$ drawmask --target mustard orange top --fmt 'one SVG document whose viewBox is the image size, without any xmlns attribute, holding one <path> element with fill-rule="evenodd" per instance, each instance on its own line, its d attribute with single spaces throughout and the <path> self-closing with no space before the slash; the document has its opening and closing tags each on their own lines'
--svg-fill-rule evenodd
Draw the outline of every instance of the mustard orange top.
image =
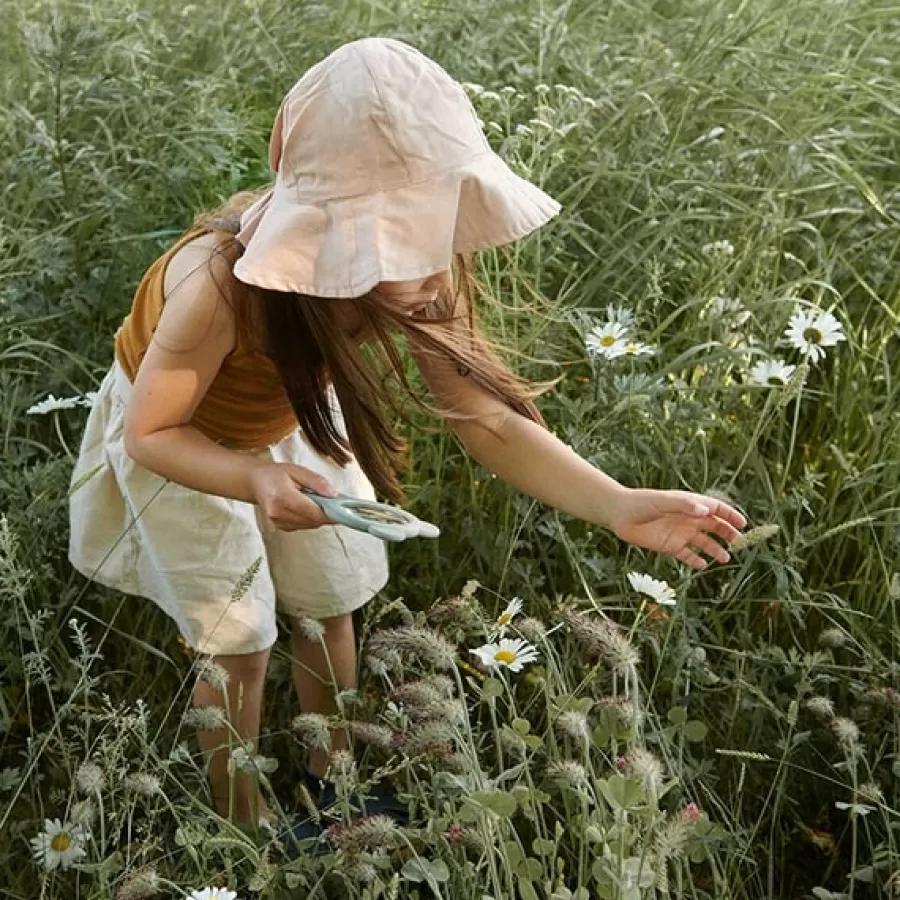
<svg viewBox="0 0 900 900">
<path fill-rule="evenodd" d="M 239 327 L 235 348 L 227 357 L 194 414 L 191 424 L 211 439 L 239 449 L 259 449 L 278 442 L 297 428 L 297 420 L 273 362 L 253 346 Z M 130 314 L 126 317 L 115 338 L 115 356 L 129 379 L 133 381 L 159 321 L 165 300 L 164 281 L 168 260 L 184 245 L 209 230 L 199 228 L 190 230 L 148 268 L 136 290 Z"/>
</svg>

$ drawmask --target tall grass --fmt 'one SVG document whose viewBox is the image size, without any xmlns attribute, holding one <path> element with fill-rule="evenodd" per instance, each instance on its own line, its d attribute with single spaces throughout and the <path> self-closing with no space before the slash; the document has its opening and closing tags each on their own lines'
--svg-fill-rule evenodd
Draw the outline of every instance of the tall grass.
<svg viewBox="0 0 900 900">
<path fill-rule="evenodd" d="M 156 3 L 146 10 L 123 0 L 5 6 L 0 233 L 0 402 L 2 422 L 0 590 L 3 661 L 0 861 L 12 897 L 137 896 L 137 873 L 153 868 L 169 893 L 217 881 L 267 896 L 344 889 L 350 896 L 643 897 L 675 893 L 709 897 L 882 896 L 897 890 L 898 660 L 900 433 L 898 369 L 900 198 L 897 48 L 900 10 L 877 2 L 808 2 L 470 3 Z M 184 725 L 192 660 L 162 616 L 145 604 L 85 585 L 65 565 L 65 491 L 84 413 L 25 416 L 34 401 L 92 390 L 110 361 L 112 336 L 142 270 L 200 209 L 264 180 L 267 134 L 278 100 L 302 70 L 345 39 L 376 33 L 405 37 L 466 82 L 492 143 L 519 172 L 543 184 L 566 207 L 561 218 L 526 242 L 482 257 L 482 278 L 505 307 L 491 324 L 529 376 L 564 378 L 542 407 L 551 428 L 586 456 L 626 484 L 717 492 L 778 533 L 701 575 L 618 545 L 613 538 L 519 497 L 467 460 L 451 436 L 414 430 L 410 492 L 416 513 L 444 525 L 440 544 L 406 544 L 395 553 L 391 593 L 367 616 L 365 646 L 377 646 L 385 626 L 436 624 L 461 652 L 483 636 L 503 597 L 523 595 L 542 663 L 505 684 L 458 667 L 443 699 L 464 706 L 440 752 L 406 743 L 362 755 L 361 778 L 396 768 L 391 778 L 415 797 L 424 824 L 383 855 L 352 833 L 329 859 L 286 866 L 210 816 L 198 757 Z M 798 302 L 833 311 L 849 337 L 787 389 L 755 387 L 746 373 L 760 357 L 800 358 L 779 340 Z M 300 753 L 292 735 L 287 648 L 279 646 L 273 662 L 264 751 L 281 762 L 270 789 L 291 809 Z M 43 880 L 27 846 L 45 818 L 90 817 L 92 841 L 84 867 Z M 636 335 L 659 350 L 653 357 L 601 360 L 585 354 L 583 333 L 614 305 L 633 311 Z M 397 674 L 376 661 L 356 714 L 399 733 L 412 725 Z M 587 652 L 576 613 L 618 622 L 640 660 L 624 681 L 616 659 Z M 635 568 L 670 580 L 680 600 L 673 611 L 637 602 L 623 575 Z M 692 801 L 705 812 L 670 855 L 664 840 Z M 85 795 L 78 767 L 91 758 L 103 769 L 103 788 Z M 665 793 L 633 760 L 662 759 Z M 159 778 L 165 794 L 135 790 L 135 771 Z M 433 678 L 429 663 L 416 655 L 405 681 Z M 464 601 L 452 600 L 470 578 L 489 587 Z M 574 738 L 584 715 L 590 739 Z"/>
</svg>

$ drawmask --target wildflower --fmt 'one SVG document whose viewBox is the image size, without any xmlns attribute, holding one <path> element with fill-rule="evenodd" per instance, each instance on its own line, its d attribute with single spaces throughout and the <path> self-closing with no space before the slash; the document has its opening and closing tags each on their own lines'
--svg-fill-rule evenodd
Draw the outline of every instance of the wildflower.
<svg viewBox="0 0 900 900">
<path fill-rule="evenodd" d="M 608 359 L 613 359 L 625 354 L 625 341 L 627 334 L 627 329 L 622 325 L 616 322 L 609 322 L 604 325 L 592 328 L 585 337 L 585 347 L 591 355 L 604 357 Z"/>
<path fill-rule="evenodd" d="M 832 730 L 839 744 L 846 749 L 853 749 L 858 743 L 860 734 L 858 725 L 851 719 L 840 717 L 832 719 L 831 726 Z"/>
<path fill-rule="evenodd" d="M 846 339 L 842 331 L 843 325 L 831 313 L 819 311 L 811 312 L 804 312 L 798 309 L 791 318 L 784 337 L 792 346 L 799 350 L 814 363 L 825 357 L 825 347 L 835 346 L 839 342 Z"/>
<path fill-rule="evenodd" d="M 879 804 L 884 802 L 884 794 L 877 784 L 873 782 L 867 782 L 858 786 L 857 791 L 857 800 L 863 800 L 875 804 Z"/>
<path fill-rule="evenodd" d="M 502 639 L 496 643 L 489 643 L 470 651 L 473 655 L 477 656 L 482 664 L 489 668 L 507 668 L 514 673 L 521 671 L 524 665 L 534 662 L 538 659 L 537 650 L 525 641 L 521 639 Z"/>
<path fill-rule="evenodd" d="M 628 697 L 606 696 L 597 701 L 596 708 L 611 710 L 619 724 L 627 730 L 637 730 L 644 722 L 644 711 L 638 703 Z"/>
<path fill-rule="evenodd" d="M 560 714 L 557 718 L 555 723 L 557 730 L 576 741 L 585 742 L 590 739 L 590 730 L 587 718 L 584 713 L 573 710 L 568 710 Z"/>
<path fill-rule="evenodd" d="M 735 250 L 734 246 L 729 240 L 720 240 L 705 244 L 701 247 L 701 251 L 704 255 L 711 256 L 717 255 L 730 256 L 734 254 Z"/>
<path fill-rule="evenodd" d="M 252 753 L 247 747 L 239 746 L 232 750 L 230 756 L 231 761 L 236 769 L 247 774 L 268 774 L 275 771 L 278 767 L 278 761 L 261 755 Z"/>
<path fill-rule="evenodd" d="M 656 349 L 646 344 L 636 341 L 627 341 L 624 346 L 622 355 L 631 356 L 650 356 L 655 355 Z"/>
<path fill-rule="evenodd" d="M 320 643 L 324 641 L 325 635 L 325 626 L 319 621 L 310 617 L 299 617 L 296 622 L 296 626 L 304 638 L 311 643 Z"/>
<path fill-rule="evenodd" d="M 438 718 L 456 718 L 448 715 L 451 708 L 458 706 L 458 701 L 455 700 L 452 681 L 444 676 L 435 675 L 429 678 L 405 683 L 397 688 L 393 695 L 411 717 L 415 719 Z"/>
<path fill-rule="evenodd" d="M 846 633 L 840 628 L 835 627 L 823 630 L 820 634 L 818 640 L 819 646 L 831 649 L 836 649 L 845 646 L 847 639 Z"/>
<path fill-rule="evenodd" d="M 90 796 L 98 794 L 102 792 L 106 784 L 104 772 L 98 764 L 92 761 L 86 761 L 80 765 L 76 773 L 76 783 L 80 792 L 86 796 Z"/>
<path fill-rule="evenodd" d="M 445 834 L 446 839 L 449 843 L 480 854 L 485 851 L 485 845 L 484 840 L 478 831 L 473 828 L 459 824 L 451 824 Z"/>
<path fill-rule="evenodd" d="M 451 754 L 458 740 L 458 733 L 451 723 L 441 720 L 431 720 L 419 724 L 416 728 L 408 729 L 398 737 L 404 752 L 409 756 L 426 756 L 440 758 L 445 758 Z"/>
<path fill-rule="evenodd" d="M 460 596 L 467 599 L 473 597 L 476 592 L 481 586 L 477 580 L 472 579 L 466 582 L 460 592 Z"/>
<path fill-rule="evenodd" d="M 608 323 L 621 325 L 626 329 L 634 325 L 636 318 L 635 313 L 629 308 L 619 305 L 609 305 L 606 309 Z"/>
<path fill-rule="evenodd" d="M 649 791 L 658 792 L 662 784 L 663 778 L 663 767 L 661 761 L 653 754 L 641 748 L 634 748 L 622 760 L 621 769 L 629 776 L 640 782 Z"/>
<path fill-rule="evenodd" d="M 153 868 L 139 870 L 131 875 L 121 883 L 115 894 L 115 900 L 148 900 L 162 891 L 163 881 Z"/>
<path fill-rule="evenodd" d="M 876 808 L 867 804 L 839 802 L 835 802 L 835 808 L 844 811 L 850 811 L 852 815 L 858 815 L 863 816 L 867 815 Z"/>
<path fill-rule="evenodd" d="M 360 858 L 354 858 L 345 862 L 344 874 L 351 882 L 363 885 L 368 885 L 375 881 L 378 873 L 374 865 L 366 859 Z"/>
<path fill-rule="evenodd" d="M 76 802 L 71 808 L 70 813 L 70 820 L 73 825 L 81 826 L 85 831 L 89 831 L 95 820 L 97 815 L 97 809 L 93 800 L 90 798 Z"/>
<path fill-rule="evenodd" d="M 655 603 L 665 606 L 675 606 L 675 592 L 665 581 L 655 579 L 648 575 L 636 572 L 630 572 L 627 576 L 629 582 L 634 590 L 651 598 Z"/>
<path fill-rule="evenodd" d="M 225 728 L 228 723 L 228 717 L 224 707 L 208 705 L 195 707 L 187 711 L 183 717 L 184 724 L 188 727 L 195 728 L 201 731 L 213 731 Z"/>
<path fill-rule="evenodd" d="M 26 414 L 33 415 L 42 415 L 53 412 L 75 408 L 81 404 L 81 397 L 57 398 L 51 393 L 47 398 L 33 405 L 26 410 Z"/>
<path fill-rule="evenodd" d="M 350 732 L 354 740 L 360 743 L 381 748 L 386 750 L 392 747 L 395 736 L 393 731 L 388 727 L 368 722 L 352 722 L 349 727 Z"/>
<path fill-rule="evenodd" d="M 640 661 L 640 654 L 619 627 L 607 619 L 589 616 L 576 610 L 569 609 L 562 612 L 562 619 L 569 628 L 576 640 L 591 657 L 604 659 L 611 669 L 621 675 L 628 677 L 634 673 Z"/>
<path fill-rule="evenodd" d="M 83 845 L 89 835 L 81 826 L 68 823 L 62 824 L 59 819 L 52 820 L 46 819 L 44 825 L 44 830 L 31 840 L 35 858 L 43 863 L 45 870 L 68 869 L 87 855 Z"/>
<path fill-rule="evenodd" d="M 832 719 L 834 716 L 834 704 L 830 699 L 823 696 L 812 696 L 806 702 L 806 708 L 812 713 L 819 718 L 826 719 Z"/>
<path fill-rule="evenodd" d="M 312 713 L 297 715 L 291 722 L 292 730 L 296 732 L 301 743 L 310 750 L 331 751 L 331 730 L 328 720 L 320 714 Z"/>
<path fill-rule="evenodd" d="M 385 651 L 396 651 L 409 653 L 429 663 L 435 668 L 441 670 L 452 670 L 456 662 L 456 647 L 433 629 L 409 626 L 381 631 L 373 635 L 368 642 L 368 649 L 371 656 L 378 657 Z"/>
<path fill-rule="evenodd" d="M 202 681 L 214 689 L 220 692 L 224 692 L 228 685 L 230 676 L 226 669 L 211 659 L 207 658 L 197 662 L 196 670 L 198 679 Z"/>
<path fill-rule="evenodd" d="M 764 524 L 766 525 L 757 526 L 746 531 L 730 542 L 729 549 L 734 550 L 740 550 L 747 549 L 769 539 L 780 531 L 780 526 L 773 524 Z"/>
<path fill-rule="evenodd" d="M 701 814 L 701 810 L 697 804 L 693 802 L 689 803 L 681 810 L 680 815 L 691 824 L 696 824 L 700 818 Z"/>
<path fill-rule="evenodd" d="M 725 321 L 726 324 L 735 325 L 740 325 L 745 323 L 749 319 L 751 314 L 738 297 L 718 296 L 713 298 L 712 303 L 712 311 L 718 319 Z"/>
<path fill-rule="evenodd" d="M 523 608 L 523 601 L 519 598 L 515 597 L 509 603 L 503 611 L 494 622 L 500 636 L 503 635 L 510 624 L 513 618 L 521 612 Z"/>
<path fill-rule="evenodd" d="M 517 630 L 526 640 L 535 645 L 547 637 L 547 630 L 545 624 L 539 619 L 532 617 L 526 617 L 519 621 L 517 626 Z"/>
<path fill-rule="evenodd" d="M 547 776 L 556 784 L 578 790 L 588 786 L 588 776 L 585 767 L 576 761 L 568 759 L 559 759 L 551 761 L 547 768 Z"/>
<path fill-rule="evenodd" d="M 756 384 L 762 386 L 786 386 L 797 367 L 785 363 L 780 359 L 766 360 L 757 362 L 750 370 L 750 378 Z"/>
<path fill-rule="evenodd" d="M 359 852 L 383 849 L 394 846 L 402 842 L 402 836 L 394 819 L 386 815 L 371 815 L 356 820 L 350 823 L 338 823 L 328 828 L 325 834 L 334 848 L 348 852 Z"/>
<path fill-rule="evenodd" d="M 205 888 L 193 891 L 186 900 L 237 900 L 237 893 L 223 888 L 215 887 L 205 887 Z"/>
</svg>

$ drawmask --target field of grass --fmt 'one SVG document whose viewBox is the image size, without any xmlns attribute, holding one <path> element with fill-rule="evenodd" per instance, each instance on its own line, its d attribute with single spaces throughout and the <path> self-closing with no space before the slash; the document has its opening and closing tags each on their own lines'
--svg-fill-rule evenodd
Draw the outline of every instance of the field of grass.
<svg viewBox="0 0 900 900">
<path fill-rule="evenodd" d="M 21 899 L 184 897 L 208 885 L 255 897 L 636 900 L 646 898 L 900 897 L 900 669 L 897 606 L 900 599 L 900 7 L 876 0 L 724 0 L 364 2 L 60 0 L 6 1 L 0 45 L 2 206 L 0 212 L 0 867 L 4 896 Z M 563 202 L 563 215 L 524 243 L 480 258 L 481 276 L 504 305 L 492 326 L 525 375 L 563 380 L 541 403 L 550 427 L 592 461 L 626 484 L 713 492 L 742 508 L 755 529 L 730 563 L 696 574 L 538 506 L 489 477 L 445 433 L 411 428 L 410 509 L 444 528 L 440 542 L 409 542 L 393 553 L 393 581 L 362 621 L 362 690 L 342 700 L 357 737 L 356 765 L 337 759 L 340 785 L 385 779 L 414 798 L 414 825 L 401 830 L 379 822 L 333 829 L 327 855 L 290 861 L 213 816 L 188 713 L 196 666 L 171 624 L 149 604 L 86 584 L 66 563 L 68 480 L 86 409 L 27 414 L 38 401 L 94 391 L 111 359 L 111 339 L 143 270 L 193 218 L 237 190 L 265 183 L 268 131 L 280 98 L 304 69 L 345 40 L 376 33 L 409 40 L 466 83 L 492 144 L 514 168 Z M 259 774 L 275 804 L 294 812 L 303 745 L 315 728 L 296 728 L 287 643 L 274 653 Z M 509 633 L 532 641 L 540 658 L 519 673 L 484 674 L 469 651 L 487 640 L 496 617 L 514 595 L 525 602 Z M 845 337 L 811 363 L 783 337 L 795 311 L 832 313 Z M 49 818 L 68 825 L 85 852 L 76 865 L 45 872 L 32 844 Z M 587 352 L 586 333 L 614 318 L 655 352 L 609 358 Z M 630 588 L 630 571 L 667 580 L 676 605 L 659 607 Z M 750 370 L 771 358 L 796 367 L 785 385 L 756 383 Z"/>
</svg>

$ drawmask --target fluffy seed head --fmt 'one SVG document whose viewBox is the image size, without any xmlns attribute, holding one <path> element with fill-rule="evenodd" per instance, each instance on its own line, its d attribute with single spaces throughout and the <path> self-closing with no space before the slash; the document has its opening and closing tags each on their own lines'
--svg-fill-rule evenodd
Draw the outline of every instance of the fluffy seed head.
<svg viewBox="0 0 900 900">
<path fill-rule="evenodd" d="M 70 820 L 73 825 L 79 826 L 85 830 L 90 830 L 97 816 L 97 809 L 95 803 L 90 797 L 77 802 L 72 806 L 70 814 Z"/>
<path fill-rule="evenodd" d="M 587 718 L 584 713 L 574 710 L 569 710 L 560 714 L 557 718 L 555 722 L 556 729 L 562 734 L 566 735 L 576 742 L 584 742 L 590 740 L 590 730 Z"/>
<path fill-rule="evenodd" d="M 587 772 L 583 765 L 574 760 L 566 759 L 552 760 L 547 767 L 547 774 L 550 779 L 559 785 L 575 789 L 583 789 L 588 783 Z"/>
<path fill-rule="evenodd" d="M 428 622 L 435 625 L 454 625 L 466 632 L 479 631 L 483 628 L 483 616 L 480 606 L 474 597 L 459 596 L 446 598 L 437 602 L 428 610 L 427 615 Z"/>
<path fill-rule="evenodd" d="M 832 720 L 831 725 L 832 730 L 838 742 L 843 748 L 848 750 L 855 748 L 858 744 L 860 736 L 859 728 L 853 720 L 842 717 L 837 717 Z"/>
<path fill-rule="evenodd" d="M 812 696 L 806 702 L 806 707 L 813 715 L 824 720 L 831 720 L 834 716 L 834 704 L 830 699 L 823 696 Z"/>
<path fill-rule="evenodd" d="M 818 640 L 819 646 L 824 648 L 835 649 L 845 646 L 847 641 L 847 635 L 842 629 L 836 627 L 829 628 L 820 633 Z"/>
<path fill-rule="evenodd" d="M 656 793 L 662 785 L 663 777 L 663 767 L 661 761 L 653 754 L 643 748 L 634 748 L 624 758 L 623 770 L 631 777 L 638 781 L 649 791 Z"/>
<path fill-rule="evenodd" d="M 640 654 L 619 627 L 609 620 L 595 617 L 570 608 L 563 611 L 562 617 L 577 642 L 591 658 L 601 659 L 615 672 L 625 677 L 634 676 L 640 661 Z"/>
<path fill-rule="evenodd" d="M 348 789 L 354 787 L 358 782 L 357 768 L 354 756 L 349 751 L 339 750 L 332 754 L 330 760 L 329 771 L 336 785 Z"/>
<path fill-rule="evenodd" d="M 458 742 L 458 733 L 451 723 L 444 720 L 431 720 L 422 723 L 398 736 L 403 752 L 409 756 L 420 756 L 444 758 L 452 753 Z"/>
<path fill-rule="evenodd" d="M 227 727 L 228 721 L 227 713 L 223 707 L 215 706 L 200 706 L 189 709 L 183 717 L 184 724 L 188 727 L 195 728 L 200 731 L 215 731 Z"/>
<path fill-rule="evenodd" d="M 387 815 L 374 815 L 358 819 L 347 824 L 339 823 L 328 828 L 326 834 L 330 843 L 337 849 L 347 852 L 360 852 L 391 848 L 402 842 L 402 837 L 396 822 Z"/>
<path fill-rule="evenodd" d="M 292 729 L 297 735 L 299 741 L 308 749 L 330 752 L 331 748 L 331 734 L 328 719 L 320 714 L 312 713 L 297 715 L 292 721 Z"/>
<path fill-rule="evenodd" d="M 523 638 L 533 644 L 538 644 L 546 638 L 547 630 L 546 626 L 541 620 L 534 617 L 526 617 L 517 622 L 516 629 Z"/>
<path fill-rule="evenodd" d="M 780 526 L 773 524 L 765 524 L 747 530 L 741 534 L 729 544 L 729 549 L 736 551 L 747 549 L 755 545 L 763 542 L 769 539 L 775 535 L 780 531 Z"/>
<path fill-rule="evenodd" d="M 634 700 L 626 696 L 607 696 L 599 699 L 596 706 L 598 710 L 608 709 L 613 712 L 618 723 L 623 727 L 629 730 L 638 730 L 644 722 L 645 717 L 643 708 Z"/>
<path fill-rule="evenodd" d="M 226 690 L 230 677 L 228 672 L 220 665 L 211 659 L 206 658 L 198 661 L 195 669 L 198 679 L 202 681 L 217 691 L 222 692 Z"/>
<path fill-rule="evenodd" d="M 128 877 L 119 885 L 115 895 L 116 900 L 148 900 L 160 893 L 163 887 L 163 881 L 152 867 L 139 870 Z"/>
<path fill-rule="evenodd" d="M 393 731 L 388 727 L 374 723 L 357 721 L 350 724 L 349 729 L 353 739 L 357 742 L 382 749 L 389 750 L 393 745 L 395 736 Z"/>
<path fill-rule="evenodd" d="M 160 779 L 153 774 L 141 772 L 136 772 L 128 775 L 125 781 L 126 789 L 136 794 L 148 797 L 156 796 L 162 793 L 162 784 Z"/>
<path fill-rule="evenodd" d="M 439 670 L 452 670 L 456 663 L 457 654 L 455 646 L 434 630 L 420 627 L 402 627 L 378 632 L 369 639 L 368 650 L 370 656 L 380 657 L 385 650 L 396 651 L 409 654 Z"/>
<path fill-rule="evenodd" d="M 325 626 L 319 621 L 310 617 L 301 617 L 296 620 L 296 626 L 304 638 L 311 643 L 321 643 L 325 637 Z"/>
<path fill-rule="evenodd" d="M 106 779 L 103 771 L 97 763 L 89 760 L 81 764 L 76 773 L 76 783 L 79 791 L 86 796 L 93 796 L 101 793 L 104 789 L 106 785 Z"/>
</svg>

